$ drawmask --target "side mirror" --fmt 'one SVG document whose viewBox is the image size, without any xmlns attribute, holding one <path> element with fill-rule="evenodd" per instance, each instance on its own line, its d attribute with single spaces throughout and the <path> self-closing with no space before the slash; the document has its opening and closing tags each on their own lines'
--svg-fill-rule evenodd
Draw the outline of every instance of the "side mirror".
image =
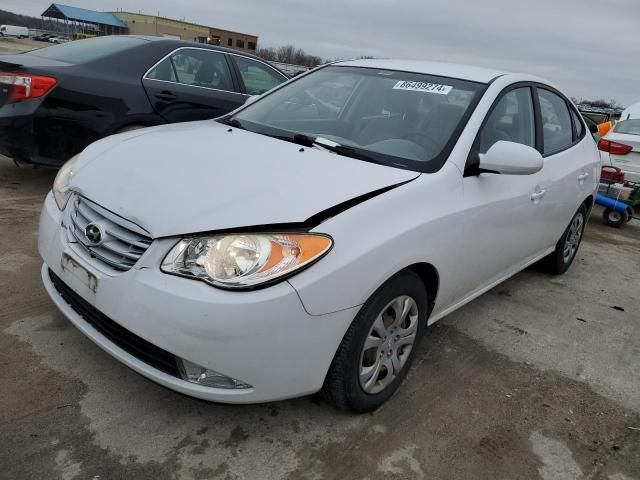
<svg viewBox="0 0 640 480">
<path fill-rule="evenodd" d="M 528 175 L 537 173 L 542 169 L 544 164 L 542 155 L 534 148 L 518 143 L 501 140 L 491 146 L 486 154 L 479 154 L 480 163 L 479 164 L 480 171 L 496 172 L 500 174 L 515 175 Z"/>
<path fill-rule="evenodd" d="M 262 96 L 260 95 L 251 95 L 253 96 L 249 96 L 245 101 L 244 105 L 248 105 L 254 102 L 260 98 Z"/>
</svg>

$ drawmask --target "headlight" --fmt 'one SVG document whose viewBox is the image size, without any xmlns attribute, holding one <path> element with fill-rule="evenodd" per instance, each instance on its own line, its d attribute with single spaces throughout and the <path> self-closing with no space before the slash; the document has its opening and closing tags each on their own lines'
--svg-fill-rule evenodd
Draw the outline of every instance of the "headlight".
<svg viewBox="0 0 640 480">
<path fill-rule="evenodd" d="M 60 169 L 54 181 L 52 190 L 56 202 L 60 210 L 64 210 L 65 207 L 71 194 L 69 187 L 69 183 L 74 171 L 74 167 L 78 158 L 78 154 L 64 164 Z"/>
<path fill-rule="evenodd" d="M 317 260 L 329 251 L 333 243 L 330 237 L 317 234 L 273 233 L 271 234 L 229 234 L 183 239 L 169 252 L 163 261 L 161 268 L 163 272 L 199 279 L 218 287 L 233 289 L 251 288 L 285 277 Z"/>
</svg>

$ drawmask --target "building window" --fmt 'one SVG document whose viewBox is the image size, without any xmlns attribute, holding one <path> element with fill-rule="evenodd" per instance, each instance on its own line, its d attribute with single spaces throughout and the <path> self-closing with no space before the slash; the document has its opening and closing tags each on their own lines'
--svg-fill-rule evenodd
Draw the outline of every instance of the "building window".
<svg viewBox="0 0 640 480">
<path fill-rule="evenodd" d="M 232 38 L 228 38 L 228 46 L 233 46 L 233 40 Z"/>
<path fill-rule="evenodd" d="M 240 48 L 244 48 L 245 47 L 245 43 L 244 40 L 238 39 L 236 41 L 236 47 Z"/>
<path fill-rule="evenodd" d="M 248 49 L 252 50 L 256 50 L 256 42 L 250 41 L 248 41 L 247 45 Z"/>
</svg>

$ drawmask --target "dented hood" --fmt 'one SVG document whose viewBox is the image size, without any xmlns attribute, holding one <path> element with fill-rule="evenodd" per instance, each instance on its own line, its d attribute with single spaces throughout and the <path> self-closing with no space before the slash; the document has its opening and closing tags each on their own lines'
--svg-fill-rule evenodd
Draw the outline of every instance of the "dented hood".
<svg viewBox="0 0 640 480">
<path fill-rule="evenodd" d="M 263 225 L 303 222 L 318 213 L 377 190 L 411 180 L 419 176 L 417 172 L 378 165 L 299 145 L 230 127 L 211 121 L 162 126 L 116 135 L 97 142 L 86 149 L 81 155 L 70 184 L 72 189 L 116 214 L 137 224 L 155 237 L 182 235 L 198 232 Z"/>
</svg>

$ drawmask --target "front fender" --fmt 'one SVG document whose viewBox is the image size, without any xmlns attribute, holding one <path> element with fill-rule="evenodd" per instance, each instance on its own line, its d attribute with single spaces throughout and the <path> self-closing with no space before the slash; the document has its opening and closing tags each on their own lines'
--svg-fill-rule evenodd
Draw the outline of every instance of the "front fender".
<svg viewBox="0 0 640 480">
<path fill-rule="evenodd" d="M 465 226 L 449 213 L 455 212 L 462 200 L 462 178 L 458 169 L 451 164 L 444 166 L 439 172 L 422 176 L 415 180 L 362 203 L 319 225 L 313 230 L 331 235 L 334 240 L 334 247 L 328 255 L 312 267 L 288 280 L 298 293 L 308 313 L 316 316 L 361 305 L 391 276 L 410 265 L 426 262 L 434 266 L 439 274 L 439 288 L 434 312 L 451 301 L 454 294 L 453 267 L 455 256 L 449 253 L 469 242 L 463 231 Z"/>
</svg>

